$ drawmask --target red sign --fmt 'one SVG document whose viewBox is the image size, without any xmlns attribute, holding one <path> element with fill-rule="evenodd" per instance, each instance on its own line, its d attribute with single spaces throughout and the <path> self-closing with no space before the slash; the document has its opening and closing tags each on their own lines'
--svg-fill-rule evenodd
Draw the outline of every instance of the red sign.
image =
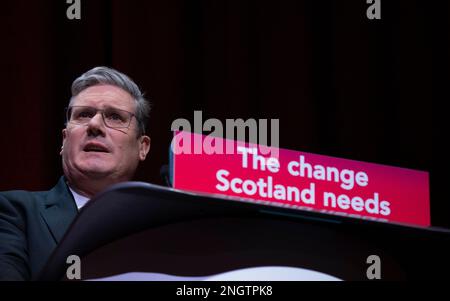
<svg viewBox="0 0 450 301">
<path fill-rule="evenodd" d="M 268 204 L 341 215 L 381 221 L 404 223 L 430 227 L 429 188 L 428 172 L 357 161 L 283 149 L 266 147 L 219 138 L 179 131 L 172 142 L 173 160 L 173 185 L 176 189 L 215 194 L 219 194 L 263 201 Z"/>
</svg>

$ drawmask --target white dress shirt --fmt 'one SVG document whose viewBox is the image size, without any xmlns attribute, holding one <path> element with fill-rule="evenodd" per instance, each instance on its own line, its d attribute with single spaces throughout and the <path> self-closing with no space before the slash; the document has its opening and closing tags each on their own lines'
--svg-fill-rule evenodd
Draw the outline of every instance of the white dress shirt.
<svg viewBox="0 0 450 301">
<path fill-rule="evenodd" d="M 78 210 L 80 210 L 89 200 L 90 199 L 86 197 L 81 195 L 76 192 L 69 186 L 69 188 L 71 192 L 74 197 Z"/>
</svg>

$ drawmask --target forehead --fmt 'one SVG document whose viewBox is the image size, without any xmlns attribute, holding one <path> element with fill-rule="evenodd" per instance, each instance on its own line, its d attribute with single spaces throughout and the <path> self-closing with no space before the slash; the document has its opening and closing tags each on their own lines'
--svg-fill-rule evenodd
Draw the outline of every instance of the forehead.
<svg viewBox="0 0 450 301">
<path fill-rule="evenodd" d="M 71 106 L 92 106 L 97 108 L 101 108 L 112 107 L 124 110 L 133 112 L 136 106 L 135 101 L 129 93 L 122 89 L 118 87 L 111 85 L 97 85 L 88 88 L 79 93 L 73 100 Z"/>
</svg>

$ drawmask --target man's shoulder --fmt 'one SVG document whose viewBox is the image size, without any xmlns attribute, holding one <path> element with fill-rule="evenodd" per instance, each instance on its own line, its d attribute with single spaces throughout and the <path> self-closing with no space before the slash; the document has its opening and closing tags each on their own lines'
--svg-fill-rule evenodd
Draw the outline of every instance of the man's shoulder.
<svg viewBox="0 0 450 301">
<path fill-rule="evenodd" d="M 12 190 L 8 191 L 1 191 L 0 194 L 0 203 L 2 200 L 25 205 L 25 206 L 30 205 L 37 202 L 41 202 L 45 200 L 47 197 L 50 190 L 46 191 L 37 191 L 17 190 Z"/>
<path fill-rule="evenodd" d="M 16 199 L 21 200 L 25 199 L 40 198 L 47 196 L 50 190 L 44 191 L 38 191 L 18 190 L 10 190 L 8 191 L 0 191 L 0 196 L 2 196 L 7 199 L 12 200 Z"/>
<path fill-rule="evenodd" d="M 0 201 L 7 201 L 12 202 L 18 204 L 22 204 L 26 206 L 32 205 L 38 203 L 44 203 L 44 204 L 53 202 L 58 201 L 57 195 L 63 194 L 67 191 L 66 185 L 62 177 L 55 186 L 49 190 L 43 191 L 16 190 L 0 191 Z"/>
</svg>

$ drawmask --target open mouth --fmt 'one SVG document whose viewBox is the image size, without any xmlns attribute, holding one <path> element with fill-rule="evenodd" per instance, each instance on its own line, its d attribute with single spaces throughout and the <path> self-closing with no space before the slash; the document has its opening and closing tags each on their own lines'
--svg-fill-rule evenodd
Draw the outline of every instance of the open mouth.
<svg viewBox="0 0 450 301">
<path fill-rule="evenodd" d="M 85 152 L 109 153 L 109 150 L 104 146 L 99 144 L 95 144 L 89 143 L 91 144 L 87 144 L 83 149 L 84 153 Z"/>
</svg>

